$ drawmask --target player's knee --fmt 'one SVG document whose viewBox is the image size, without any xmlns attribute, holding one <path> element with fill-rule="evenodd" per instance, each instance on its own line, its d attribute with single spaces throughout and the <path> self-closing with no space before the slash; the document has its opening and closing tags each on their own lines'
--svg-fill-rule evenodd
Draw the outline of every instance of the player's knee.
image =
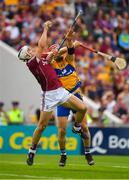
<svg viewBox="0 0 129 180">
<path fill-rule="evenodd" d="M 66 134 L 66 128 L 59 128 L 58 133 L 59 137 L 64 137 Z"/>
<path fill-rule="evenodd" d="M 80 111 L 84 114 L 85 114 L 87 109 L 85 105 L 82 105 Z"/>
<path fill-rule="evenodd" d="M 38 127 L 37 127 L 39 132 L 41 132 L 46 128 L 46 124 L 39 124 Z"/>
</svg>

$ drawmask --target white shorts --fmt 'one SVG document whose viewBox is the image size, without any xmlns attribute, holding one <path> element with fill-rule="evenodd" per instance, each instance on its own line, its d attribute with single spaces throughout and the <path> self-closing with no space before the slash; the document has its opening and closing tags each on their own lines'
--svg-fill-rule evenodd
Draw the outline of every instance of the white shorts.
<svg viewBox="0 0 129 180">
<path fill-rule="evenodd" d="M 72 94 L 64 88 L 62 87 L 58 88 L 59 89 L 43 92 L 42 90 L 41 99 L 41 109 L 42 111 L 46 111 L 49 112 L 54 110 L 56 106 L 57 106 L 65 102 L 69 99 Z"/>
</svg>

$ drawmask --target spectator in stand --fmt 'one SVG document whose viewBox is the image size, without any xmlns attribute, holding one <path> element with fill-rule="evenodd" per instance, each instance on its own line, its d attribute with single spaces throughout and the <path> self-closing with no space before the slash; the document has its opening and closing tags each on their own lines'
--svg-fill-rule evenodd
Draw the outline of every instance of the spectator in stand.
<svg viewBox="0 0 129 180">
<path fill-rule="evenodd" d="M 128 124 L 129 124 L 129 108 L 127 114 L 128 115 L 124 115 L 120 118 L 123 120 L 123 123 Z"/>
<path fill-rule="evenodd" d="M 25 119 L 24 114 L 24 113 L 19 107 L 19 102 L 17 101 L 13 101 L 12 104 L 12 108 L 8 111 L 8 115 L 10 120 L 9 125 L 19 125 L 24 124 Z"/>
<path fill-rule="evenodd" d="M 75 6 L 74 2 L 70 0 L 66 0 L 64 7 L 64 14 L 71 14 L 72 17 L 76 16 L 75 15 Z"/>
<path fill-rule="evenodd" d="M 17 24 L 16 20 L 12 19 L 9 19 L 10 15 L 8 15 L 8 19 L 6 16 L 6 19 L 4 18 L 5 20 L 3 24 L 3 33 L 2 35 L 4 36 L 1 36 L 3 41 L 4 41 L 10 45 L 14 45 L 18 43 L 20 41 L 18 41 L 20 37 L 20 32 L 18 26 L 17 28 Z M 4 13 L 3 16 L 4 17 Z"/>
<path fill-rule="evenodd" d="M 76 14 L 81 10 L 83 14 L 86 14 L 86 5 L 87 5 L 85 1 L 81 0 L 75 0 L 75 10 Z"/>
<path fill-rule="evenodd" d="M 115 105 L 116 103 L 113 92 L 112 91 L 108 91 L 103 95 L 102 100 L 102 105 L 105 110 L 107 110 L 112 113 Z"/>
<path fill-rule="evenodd" d="M 128 0 L 110 0 L 113 5 L 113 6 L 117 6 L 118 8 L 118 6 L 126 8 L 128 7 Z"/>
<path fill-rule="evenodd" d="M 105 53 L 108 53 L 109 50 L 112 50 L 111 39 L 109 36 L 107 36 L 104 38 L 104 42 L 101 47 L 100 50 L 101 51 Z"/>
<path fill-rule="evenodd" d="M 125 53 L 127 58 L 129 58 L 129 30 L 127 26 L 124 30 L 123 28 L 123 30 L 118 37 L 118 43 L 123 53 Z"/>
<path fill-rule="evenodd" d="M 4 103 L 2 102 L 0 102 L 0 126 L 3 125 L 8 125 L 8 124 L 10 120 L 8 115 L 4 109 L 3 106 L 4 108 Z"/>
<path fill-rule="evenodd" d="M 128 108 L 126 104 L 125 104 L 123 100 L 123 96 L 121 95 L 122 94 L 118 95 L 115 106 L 114 107 L 113 113 L 119 117 L 120 119 L 123 115 L 126 116 L 128 112 Z"/>
<path fill-rule="evenodd" d="M 110 14 L 110 22 L 113 28 L 117 28 L 118 26 L 118 20 L 116 11 L 113 9 L 111 9 Z"/>
<path fill-rule="evenodd" d="M 127 82 L 126 81 L 122 91 L 119 95 L 120 95 L 124 98 L 123 99 L 124 102 L 127 106 L 129 110 L 129 79 Z"/>
</svg>

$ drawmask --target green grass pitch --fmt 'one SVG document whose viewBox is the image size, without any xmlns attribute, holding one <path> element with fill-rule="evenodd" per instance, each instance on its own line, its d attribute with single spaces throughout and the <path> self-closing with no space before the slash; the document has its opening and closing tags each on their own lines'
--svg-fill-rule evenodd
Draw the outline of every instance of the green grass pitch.
<svg viewBox="0 0 129 180">
<path fill-rule="evenodd" d="M 51 155 L 37 155 L 35 158 L 35 162 L 33 166 L 27 166 L 26 163 L 26 155 L 22 154 L 13 155 L 11 154 L 0 154 L 0 179 L 44 179 L 48 180 L 49 179 L 53 180 L 72 179 L 125 179 L 129 179 L 129 157 L 127 156 L 94 156 L 95 162 L 96 164 L 93 166 L 88 166 L 83 155 L 73 156 L 68 156 L 67 165 L 64 167 L 60 167 L 58 166 L 59 156 Z"/>
</svg>

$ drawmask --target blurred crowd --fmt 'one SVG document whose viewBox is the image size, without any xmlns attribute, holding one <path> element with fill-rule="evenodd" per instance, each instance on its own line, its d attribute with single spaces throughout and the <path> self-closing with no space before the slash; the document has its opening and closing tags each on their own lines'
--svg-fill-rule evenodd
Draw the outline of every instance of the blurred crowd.
<svg viewBox="0 0 129 180">
<path fill-rule="evenodd" d="M 0 125 L 21 125 L 25 123 L 25 115 L 23 111 L 19 106 L 19 102 L 17 101 L 12 101 L 11 106 L 12 107 L 8 110 L 9 111 L 5 110 L 4 106 L 4 102 L 0 102 Z"/>
<path fill-rule="evenodd" d="M 83 14 L 75 28 L 76 34 L 76 39 L 85 43 L 89 46 L 99 51 L 123 58 L 126 58 L 129 62 L 129 1 L 127 0 L 72 0 L 21 0 L 0 0 L 0 40 L 1 40 L 18 50 L 24 45 L 29 44 L 34 48 L 37 44 L 38 40 L 43 30 L 43 23 L 47 20 L 52 20 L 54 23 L 53 27 L 49 34 L 48 44 L 56 43 L 60 43 L 63 37 L 78 11 L 82 10 Z M 83 48 L 78 48 L 76 51 L 76 61 L 78 69 L 78 73 L 82 82 L 82 90 L 83 94 L 89 97 L 100 105 L 99 115 L 95 116 L 92 108 L 88 110 L 90 117 L 94 120 L 96 124 L 110 124 L 106 117 L 102 116 L 104 110 L 107 110 L 121 118 L 124 124 L 129 123 L 129 65 L 124 71 L 119 71 L 113 63 L 107 61 L 101 57 Z"/>
</svg>

